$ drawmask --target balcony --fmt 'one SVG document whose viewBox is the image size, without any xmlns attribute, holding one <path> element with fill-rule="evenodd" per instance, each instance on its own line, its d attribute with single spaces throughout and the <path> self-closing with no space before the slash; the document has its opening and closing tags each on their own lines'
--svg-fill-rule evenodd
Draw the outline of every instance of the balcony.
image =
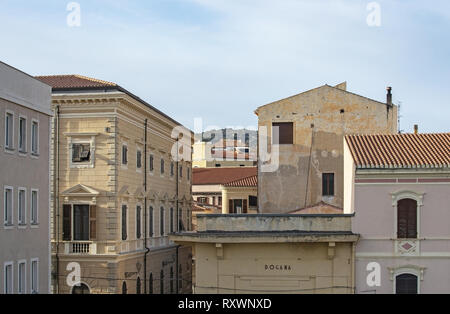
<svg viewBox="0 0 450 314">
<path fill-rule="evenodd" d="M 77 242 L 65 242 L 64 245 L 64 250 L 65 254 L 69 254 L 88 255 L 93 255 L 97 254 L 97 246 L 95 243 L 91 242 L 79 241 L 75 241 Z"/>
</svg>

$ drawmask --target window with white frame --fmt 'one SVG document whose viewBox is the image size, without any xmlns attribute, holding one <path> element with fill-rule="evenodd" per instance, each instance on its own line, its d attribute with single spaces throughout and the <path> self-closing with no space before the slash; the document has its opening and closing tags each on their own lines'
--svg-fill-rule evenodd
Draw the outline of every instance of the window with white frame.
<svg viewBox="0 0 450 314">
<path fill-rule="evenodd" d="M 19 139 L 18 146 L 19 152 L 24 153 L 26 153 L 26 141 L 27 127 L 26 129 L 27 123 L 26 118 L 22 117 L 20 117 L 19 120 L 19 132 L 18 141 Z"/>
<path fill-rule="evenodd" d="M 4 224 L 5 226 L 9 226 L 13 225 L 13 188 L 11 187 L 5 187 L 4 192 Z"/>
<path fill-rule="evenodd" d="M 136 239 L 140 239 L 142 234 L 141 231 L 142 225 L 141 221 L 142 214 L 141 205 L 137 205 L 136 208 Z"/>
<path fill-rule="evenodd" d="M 160 210 L 160 236 L 164 236 L 165 234 L 165 218 L 164 220 L 165 212 L 164 207 L 161 207 Z"/>
<path fill-rule="evenodd" d="M 13 267 L 14 267 L 12 262 L 6 262 L 4 265 L 4 274 L 3 278 L 4 282 L 4 294 L 13 294 Z"/>
<path fill-rule="evenodd" d="M 24 226 L 22 225 L 26 225 L 26 189 L 24 188 L 19 188 L 18 191 L 18 224 Z"/>
<path fill-rule="evenodd" d="M 32 225 L 37 225 L 38 223 L 38 190 L 31 190 L 31 201 L 30 220 Z"/>
<path fill-rule="evenodd" d="M 31 282 L 30 286 L 31 292 L 32 294 L 36 294 L 39 293 L 39 273 L 38 275 L 39 269 L 39 260 L 37 259 L 32 259 L 31 262 L 30 270 L 31 272 L 30 276 Z"/>
<path fill-rule="evenodd" d="M 138 148 L 136 155 L 136 166 L 137 170 L 140 170 L 142 167 L 142 151 L 139 149 Z"/>
<path fill-rule="evenodd" d="M 126 143 L 125 142 L 122 146 L 122 165 L 124 166 L 128 165 L 128 147 Z"/>
<path fill-rule="evenodd" d="M 127 228 L 127 205 L 123 204 L 122 206 L 121 219 L 122 240 L 125 241 L 126 241 L 128 237 Z"/>
<path fill-rule="evenodd" d="M 18 264 L 18 268 L 17 272 L 18 276 L 18 285 L 17 290 L 18 294 L 25 294 L 26 292 L 26 261 L 19 261 Z"/>
<path fill-rule="evenodd" d="M 154 210 L 152 206 L 150 206 L 149 211 L 149 237 L 154 237 Z"/>
<path fill-rule="evenodd" d="M 31 132 L 31 153 L 34 155 L 38 155 L 39 153 L 39 124 L 37 121 L 33 121 L 32 123 Z"/>
<path fill-rule="evenodd" d="M 150 154 L 149 161 L 149 171 L 152 172 L 154 171 L 154 155 L 152 154 Z"/>
<path fill-rule="evenodd" d="M 91 160 L 91 147 L 90 143 L 72 143 L 72 163 L 74 164 L 85 163 L 89 163 Z"/>
<path fill-rule="evenodd" d="M 162 175 L 164 175 L 165 171 L 165 162 L 164 158 L 161 158 L 161 162 L 160 173 Z"/>
<path fill-rule="evenodd" d="M 14 117 L 13 113 L 7 112 L 6 111 L 5 122 L 5 147 L 8 149 L 13 149 L 13 143 L 14 121 Z"/>
</svg>

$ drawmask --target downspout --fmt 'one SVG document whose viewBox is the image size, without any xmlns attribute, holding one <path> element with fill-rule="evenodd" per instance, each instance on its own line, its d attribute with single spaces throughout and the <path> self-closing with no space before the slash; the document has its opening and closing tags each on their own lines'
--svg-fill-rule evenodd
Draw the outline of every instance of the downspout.
<svg viewBox="0 0 450 314">
<path fill-rule="evenodd" d="M 54 226 L 56 226 L 55 230 L 56 248 L 55 256 L 56 258 L 56 279 L 55 283 L 56 289 L 56 294 L 59 294 L 59 255 L 60 233 L 60 217 L 59 194 L 59 183 L 60 179 L 59 172 L 60 163 L 59 154 L 59 130 L 60 108 L 58 104 L 56 107 L 56 116 L 54 124 L 54 161 L 54 181 L 53 179 L 54 186 L 53 191 L 54 189 L 54 216 Z"/>
<path fill-rule="evenodd" d="M 145 248 L 144 261 L 144 294 L 147 294 L 147 256 L 149 253 L 150 249 L 148 248 L 147 241 L 147 232 L 148 234 L 147 225 L 147 215 L 148 217 L 147 210 L 147 135 L 148 121 L 149 120 L 145 119 L 145 124 L 144 128 L 145 132 L 144 137 L 144 244 Z"/>
<path fill-rule="evenodd" d="M 180 173 L 179 164 L 179 138 L 178 136 L 177 143 L 177 152 L 176 173 L 176 203 L 177 229 L 176 229 L 178 232 L 180 223 L 179 220 L 179 171 Z M 180 245 L 177 245 L 176 248 L 176 287 L 177 295 L 179 292 L 179 249 Z"/>
</svg>

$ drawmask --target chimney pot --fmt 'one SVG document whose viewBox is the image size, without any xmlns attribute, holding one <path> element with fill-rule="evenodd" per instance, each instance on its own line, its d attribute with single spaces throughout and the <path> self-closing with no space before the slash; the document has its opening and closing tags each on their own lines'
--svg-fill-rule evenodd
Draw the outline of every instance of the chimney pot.
<svg viewBox="0 0 450 314">
<path fill-rule="evenodd" d="M 393 103 L 392 102 L 392 87 L 387 87 L 387 105 L 390 107 L 392 107 Z"/>
<path fill-rule="evenodd" d="M 419 127 L 416 123 L 416 125 L 414 125 L 414 134 L 419 134 Z"/>
</svg>

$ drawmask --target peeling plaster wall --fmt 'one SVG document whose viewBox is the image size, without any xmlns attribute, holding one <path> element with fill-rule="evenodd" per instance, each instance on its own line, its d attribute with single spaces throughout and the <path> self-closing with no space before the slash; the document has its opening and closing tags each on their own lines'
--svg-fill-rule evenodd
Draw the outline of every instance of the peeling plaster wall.
<svg viewBox="0 0 450 314">
<path fill-rule="evenodd" d="M 268 134 L 272 134 L 272 122 L 294 122 L 294 145 L 280 145 L 279 170 L 269 173 L 259 171 L 259 208 L 261 213 L 285 213 L 316 204 L 321 201 L 343 208 L 343 137 L 348 134 L 397 133 L 397 106 L 388 109 L 388 105 L 340 89 L 326 85 L 307 92 L 266 105 L 257 109 L 256 113 L 259 118 L 259 127 L 267 127 Z M 335 173 L 335 197 L 322 197 L 322 173 Z M 271 148 L 272 139 L 269 139 L 269 153 Z"/>
</svg>

